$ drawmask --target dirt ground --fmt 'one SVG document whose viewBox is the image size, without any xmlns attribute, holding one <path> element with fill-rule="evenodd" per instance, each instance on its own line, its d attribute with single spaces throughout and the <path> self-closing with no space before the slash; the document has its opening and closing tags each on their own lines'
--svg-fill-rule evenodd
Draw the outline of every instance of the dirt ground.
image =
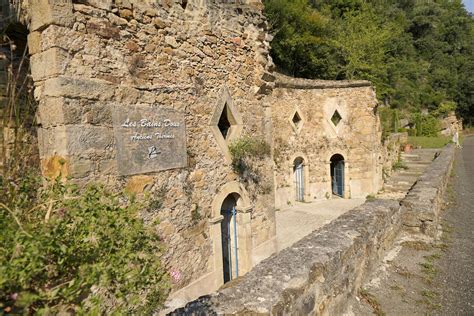
<svg viewBox="0 0 474 316">
<path fill-rule="evenodd" d="M 440 237 L 435 241 L 424 239 L 416 239 L 402 234 L 393 250 L 385 257 L 384 262 L 368 283 L 360 289 L 358 297 L 353 300 L 349 315 L 474 315 L 474 137 L 470 137 L 465 140 L 463 149 L 457 152 L 455 165 L 445 198 L 446 204 L 442 216 L 442 224 L 440 228 Z"/>
</svg>

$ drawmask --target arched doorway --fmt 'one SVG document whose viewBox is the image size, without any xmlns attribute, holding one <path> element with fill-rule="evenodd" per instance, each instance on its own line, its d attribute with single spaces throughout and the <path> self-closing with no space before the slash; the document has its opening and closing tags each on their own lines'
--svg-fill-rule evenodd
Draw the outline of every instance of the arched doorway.
<svg viewBox="0 0 474 316">
<path fill-rule="evenodd" d="M 293 171 L 295 184 L 296 194 L 296 201 L 304 201 L 305 188 L 304 183 L 304 159 L 300 157 L 299 157 L 294 160 L 293 167 Z"/>
<path fill-rule="evenodd" d="M 332 193 L 337 196 L 344 197 L 344 184 L 345 180 L 344 169 L 344 157 L 339 154 L 334 154 L 330 159 L 330 167 L 331 181 Z"/>
<path fill-rule="evenodd" d="M 223 273 L 224 283 L 238 277 L 238 261 L 237 228 L 237 215 L 236 210 L 237 202 L 240 197 L 237 193 L 230 193 L 224 200 L 221 207 L 221 214 L 224 218 L 221 222 L 221 231 L 222 253 Z"/>
</svg>

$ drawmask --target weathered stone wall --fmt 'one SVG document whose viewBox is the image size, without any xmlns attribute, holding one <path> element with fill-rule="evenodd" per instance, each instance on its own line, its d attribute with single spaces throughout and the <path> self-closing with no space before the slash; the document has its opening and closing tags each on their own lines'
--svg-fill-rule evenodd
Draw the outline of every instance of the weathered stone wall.
<svg viewBox="0 0 474 316">
<path fill-rule="evenodd" d="M 427 169 L 423 175 L 418 180 L 401 203 L 403 212 L 403 221 L 404 229 L 409 232 L 420 233 L 425 234 L 432 237 L 436 237 L 438 230 L 440 212 L 443 205 L 443 200 L 455 156 L 455 149 L 454 145 L 450 144 L 440 154 Z"/>
<path fill-rule="evenodd" d="M 441 128 L 440 134 L 444 136 L 453 136 L 456 131 L 460 132 L 463 128 L 462 120 L 457 118 L 455 113 L 454 112 L 450 112 L 448 116 L 442 119 L 441 120 L 440 128 Z"/>
<path fill-rule="evenodd" d="M 401 150 L 403 149 L 400 147 L 408 142 L 408 135 L 405 131 L 404 133 L 397 133 L 391 134 L 383 141 L 382 154 L 382 165 L 383 179 L 385 180 L 391 176 L 393 171 L 393 167 L 395 163 L 397 163 L 400 159 Z"/>
<path fill-rule="evenodd" d="M 47 176 L 68 176 L 80 181 L 99 180 L 119 189 L 124 188 L 136 194 L 147 190 L 155 202 L 154 209 L 144 214 L 147 220 L 160 219 L 159 230 L 168 250 L 163 259 L 172 274 L 174 291 L 190 285 L 189 291 L 180 292 L 183 299 L 214 290 L 223 283 L 220 229 L 222 202 L 230 194 L 237 194 L 239 234 L 239 271 L 243 274 L 257 262 L 273 252 L 271 241 L 275 234 L 271 158 L 262 159 L 257 166 L 262 180 L 258 183 L 245 183 L 232 171 L 227 143 L 217 129 L 216 112 L 226 102 L 240 119 L 235 129 L 242 135 L 249 135 L 271 141 L 271 119 L 261 100 L 261 93 L 271 91 L 272 83 L 265 82 L 266 72 L 273 66 L 267 57 L 269 45 L 260 1 L 141 1 L 136 0 L 108 1 L 89 0 L 71 1 L 31 0 L 28 6 L 30 34 L 28 38 L 32 75 L 35 82 L 35 96 L 39 103 L 38 110 L 40 147 L 43 172 Z M 119 176 L 117 165 L 117 152 L 112 116 L 113 108 L 125 112 L 136 107 L 171 109 L 184 114 L 186 127 L 187 167 L 132 176 Z"/>
<path fill-rule="evenodd" d="M 303 158 L 305 173 L 305 200 L 323 199 L 332 197 L 330 166 L 330 159 L 335 153 L 344 156 L 345 170 L 345 197 L 363 197 L 377 192 L 382 183 L 381 164 L 381 129 L 378 117 L 374 112 L 377 102 L 374 90 L 368 81 L 327 81 L 296 79 L 278 75 L 274 92 L 266 101 L 271 104 L 274 129 L 273 136 L 276 188 L 276 207 L 295 201 L 295 188 L 293 172 L 294 162 L 297 157 Z M 331 119 L 336 110 L 341 116 L 341 121 L 334 125 Z M 295 115 L 299 116 L 295 121 Z"/>
</svg>

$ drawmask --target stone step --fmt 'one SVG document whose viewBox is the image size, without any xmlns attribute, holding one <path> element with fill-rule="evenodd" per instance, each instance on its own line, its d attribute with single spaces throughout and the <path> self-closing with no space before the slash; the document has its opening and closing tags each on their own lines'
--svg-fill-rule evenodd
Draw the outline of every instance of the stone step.
<svg viewBox="0 0 474 316">
<path fill-rule="evenodd" d="M 401 175 L 407 176 L 411 176 L 418 177 L 421 176 L 423 174 L 423 170 L 406 169 L 402 169 L 397 172 Z"/>
<path fill-rule="evenodd" d="M 389 184 L 385 184 L 383 188 L 384 188 L 385 191 L 397 192 L 400 191 L 404 192 L 409 190 L 413 185 L 413 183 L 408 183 L 410 184 L 392 184 L 394 185 Z"/>
<path fill-rule="evenodd" d="M 419 167 L 425 168 L 431 164 L 431 162 L 405 162 L 405 165 L 410 168 L 410 167 L 414 168 Z"/>
</svg>

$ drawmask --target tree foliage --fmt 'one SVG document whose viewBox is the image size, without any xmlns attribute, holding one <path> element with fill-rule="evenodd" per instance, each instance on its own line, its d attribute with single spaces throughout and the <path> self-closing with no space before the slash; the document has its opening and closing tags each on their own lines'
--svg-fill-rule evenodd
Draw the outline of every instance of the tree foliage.
<svg viewBox="0 0 474 316">
<path fill-rule="evenodd" d="M 460 0 L 440 0 L 426 1 L 404 0 L 372 1 L 356 0 L 265 0 L 266 13 L 269 19 L 275 37 L 272 43 L 272 56 L 280 70 L 295 76 L 325 79 L 370 79 L 376 87 L 378 97 L 383 103 L 408 112 L 419 112 L 423 109 L 434 111 L 443 103 L 449 102 L 457 104 L 457 111 L 469 122 L 474 122 L 474 78 L 474 26 L 473 17 L 465 9 Z"/>
</svg>

